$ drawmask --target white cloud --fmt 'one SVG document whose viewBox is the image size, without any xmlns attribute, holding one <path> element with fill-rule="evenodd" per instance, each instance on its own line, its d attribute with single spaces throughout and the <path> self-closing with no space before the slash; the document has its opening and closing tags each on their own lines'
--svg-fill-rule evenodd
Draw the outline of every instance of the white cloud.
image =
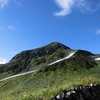
<svg viewBox="0 0 100 100">
<path fill-rule="evenodd" d="M 15 54 L 14 55 L 18 53 L 16 52 L 10 52 L 11 55 Z"/>
<path fill-rule="evenodd" d="M 9 2 L 12 1 L 19 6 L 21 6 L 21 2 L 20 4 L 17 0 L 0 0 L 0 9 L 1 9 L 8 5 Z"/>
<path fill-rule="evenodd" d="M 96 0 L 89 0 L 91 1 L 87 0 L 89 1 L 85 0 L 54 0 L 56 4 L 59 8 L 60 8 L 62 9 L 58 12 L 55 12 L 54 15 L 57 16 L 64 16 L 69 14 L 75 9 L 76 9 L 83 13 L 92 13 L 97 10 L 100 6 L 100 1 L 99 0 L 95 1 Z"/>
<path fill-rule="evenodd" d="M 5 28 L 4 27 L 0 27 L 0 30 L 5 30 Z"/>
<path fill-rule="evenodd" d="M 14 30 L 15 28 L 15 27 L 11 25 L 7 27 L 11 30 Z"/>
<path fill-rule="evenodd" d="M 0 8 L 4 8 L 4 6 L 7 6 L 9 1 L 10 0 L 0 0 Z"/>
<path fill-rule="evenodd" d="M 57 6 L 61 8 L 61 10 L 62 11 L 53 13 L 57 16 L 63 16 L 68 14 L 72 12 L 70 11 L 73 9 L 71 9 L 75 1 L 73 0 L 55 0 L 55 1 L 57 5 Z"/>
<path fill-rule="evenodd" d="M 9 24 L 8 29 L 17 31 L 18 29 L 19 31 L 19 28 L 14 26 L 15 25 L 10 25 Z M 16 22 L 16 24 L 17 24 L 17 23 Z"/>
<path fill-rule="evenodd" d="M 21 6 L 21 2 L 20 4 L 17 0 L 12 0 L 19 6 Z"/>
<path fill-rule="evenodd" d="M 100 34 L 100 28 L 99 31 L 98 29 L 96 33 L 99 34 Z"/>
<path fill-rule="evenodd" d="M 99 0 L 95 1 L 96 0 L 89 0 L 91 1 L 87 0 L 89 1 L 85 0 L 77 0 L 76 4 L 76 8 L 78 8 L 80 12 L 81 11 L 83 13 L 92 13 L 96 11 L 100 6 L 100 1 Z"/>
<path fill-rule="evenodd" d="M 7 63 L 7 60 L 2 58 L 0 58 L 0 64 L 4 64 Z"/>
</svg>

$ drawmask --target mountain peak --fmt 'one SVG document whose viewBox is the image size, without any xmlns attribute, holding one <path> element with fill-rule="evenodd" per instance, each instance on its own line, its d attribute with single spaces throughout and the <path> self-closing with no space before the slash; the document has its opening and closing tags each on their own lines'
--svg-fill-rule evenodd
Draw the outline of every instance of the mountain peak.
<svg viewBox="0 0 100 100">
<path fill-rule="evenodd" d="M 48 46 L 60 48 L 71 49 L 67 46 L 66 46 L 63 44 L 59 42 L 53 42 L 47 45 Z"/>
<path fill-rule="evenodd" d="M 13 57 L 8 64 L 4 65 L 2 65 L 1 72 L 5 71 L 7 72 L 12 71 L 14 74 L 24 71 L 32 70 L 36 68 L 36 69 L 44 66 L 47 66 L 48 64 L 51 65 L 50 63 L 54 62 L 63 61 L 62 59 L 64 59 L 64 60 L 70 56 L 71 56 L 72 52 L 76 50 L 73 50 L 66 46 L 61 43 L 57 42 L 53 42 L 49 44 L 42 47 L 30 50 L 23 51 Z M 75 58 L 68 59 L 72 61 L 71 59 L 77 58 L 79 61 L 82 57 L 83 60 L 83 58 L 87 59 L 87 58 L 89 59 L 93 57 L 94 56 L 91 52 L 83 50 L 77 50 L 74 55 L 73 57 Z"/>
<path fill-rule="evenodd" d="M 50 55 L 57 51 L 59 49 L 63 50 L 67 49 L 72 50 L 70 48 L 58 42 L 53 42 L 45 46 L 31 50 L 22 51 L 22 52 L 16 55 L 12 58 L 10 62 L 16 61 L 17 59 L 24 58 L 30 59 L 34 58 L 38 58 L 46 55 Z"/>
</svg>

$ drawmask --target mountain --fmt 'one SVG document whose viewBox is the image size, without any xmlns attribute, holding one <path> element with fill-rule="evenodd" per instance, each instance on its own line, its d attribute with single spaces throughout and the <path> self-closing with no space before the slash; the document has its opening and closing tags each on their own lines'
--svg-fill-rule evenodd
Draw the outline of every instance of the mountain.
<svg viewBox="0 0 100 100">
<path fill-rule="evenodd" d="M 16 74 L 20 75 L 20 73 L 31 71 L 37 69 L 37 71 L 33 73 L 25 74 L 23 76 L 19 76 L 15 78 L 9 79 L 4 81 L 0 81 L 0 98 L 3 100 L 8 100 L 8 96 L 9 98 L 9 100 L 15 100 L 19 98 L 22 98 L 18 100 L 50 100 L 50 98 L 59 93 L 61 93 L 62 90 L 67 88 L 68 90 L 73 88 L 74 87 L 83 84 L 81 85 L 86 85 L 92 83 L 100 83 L 100 62 L 97 60 L 95 60 L 100 58 L 100 55 L 98 54 L 94 54 L 86 50 L 82 50 L 78 49 L 79 50 L 73 50 L 69 47 L 62 44 L 58 42 L 54 42 L 45 46 L 31 50 L 29 50 L 23 51 L 16 55 L 11 59 L 9 63 L 1 65 L 0 66 L 0 79 Z"/>
<path fill-rule="evenodd" d="M 64 58 L 73 52 L 75 52 L 74 57 L 73 57 L 68 60 L 65 61 L 69 63 L 65 63 L 63 60 L 64 64 L 62 65 L 66 66 L 70 66 L 68 65 L 72 66 L 72 63 L 74 63 L 75 67 L 77 63 L 79 67 L 79 64 L 83 64 L 83 62 L 85 66 L 86 64 L 90 65 L 86 67 L 90 68 L 95 65 L 93 64 L 96 62 L 92 63 L 93 65 L 89 64 L 94 61 L 90 60 L 93 59 L 94 59 L 95 55 L 88 51 L 84 50 L 73 50 L 69 47 L 62 44 L 58 42 L 53 42 L 45 46 L 31 50 L 29 50 L 23 51 L 16 55 L 11 59 L 9 63 L 2 65 L 0 65 L 0 73 L 6 72 L 10 75 L 11 75 L 24 72 L 33 70 L 41 68 L 44 66 L 47 66 L 47 68 L 49 64 L 58 60 Z M 77 69 L 78 68 L 74 68 L 73 70 Z M 57 67 L 56 65 L 54 68 Z M 70 60 L 73 59 L 75 60 Z M 71 67 L 70 69 L 72 69 Z"/>
<path fill-rule="evenodd" d="M 57 69 L 62 70 L 63 69 L 67 71 L 76 71 L 77 70 L 78 71 L 92 68 L 97 65 L 97 64 L 94 59 L 95 55 L 88 51 L 82 50 L 79 50 L 75 51 L 75 52 L 72 56 L 67 59 L 65 59 L 56 63 L 52 64 L 51 63 L 49 67 L 47 66 L 44 67 L 40 69 L 40 72 L 45 72 L 59 70 Z"/>
<path fill-rule="evenodd" d="M 43 47 L 31 50 L 24 51 L 18 54 L 12 58 L 10 62 L 13 62 L 17 60 L 25 58 L 28 59 L 33 59 L 31 58 L 38 59 L 40 57 L 48 55 L 52 55 L 53 53 L 58 51 L 59 50 L 70 50 L 70 48 L 62 44 L 57 42 L 54 42 L 50 44 Z"/>
<path fill-rule="evenodd" d="M 69 52 L 72 51 L 70 48 L 62 44 L 57 42 L 52 42 L 54 43 L 51 43 L 47 45 L 36 49 L 23 51 L 20 53 L 16 55 L 11 59 L 9 63 L 2 65 L 1 64 L 0 71 L 1 72 L 6 72 L 16 74 L 16 73 L 25 72 L 29 70 L 31 70 L 39 68 L 48 64 L 49 63 L 54 61 L 60 58 L 62 58 L 68 55 Z"/>
<path fill-rule="evenodd" d="M 43 56 L 50 55 L 51 55 L 59 49 L 65 50 L 66 49 L 70 50 L 70 48 L 62 44 L 57 42 L 54 42 L 50 44 L 43 47 L 31 50 L 24 51 L 18 54 L 12 58 L 10 62 L 13 62 L 19 59 L 23 58 L 30 59 L 35 58 L 36 59 Z"/>
</svg>

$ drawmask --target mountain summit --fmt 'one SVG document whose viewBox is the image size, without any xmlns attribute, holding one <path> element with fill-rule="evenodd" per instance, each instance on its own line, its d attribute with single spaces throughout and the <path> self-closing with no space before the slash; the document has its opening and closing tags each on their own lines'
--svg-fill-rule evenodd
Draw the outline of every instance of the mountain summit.
<svg viewBox="0 0 100 100">
<path fill-rule="evenodd" d="M 97 55 L 85 50 L 73 50 L 69 47 L 62 44 L 58 42 L 54 42 L 42 47 L 30 50 L 23 51 L 16 55 L 11 59 L 9 63 L 1 65 L 0 66 L 0 94 L 0 98 L 2 94 L 5 97 L 12 97 L 12 99 L 11 98 L 8 100 L 12 100 L 14 99 L 13 97 L 18 98 L 22 97 L 22 99 L 19 100 L 30 100 L 28 99 L 37 100 L 50 100 L 51 96 L 57 95 L 60 90 L 61 92 L 61 88 L 64 89 L 66 89 L 66 87 L 72 89 L 73 86 L 77 86 L 81 84 L 85 85 L 86 84 L 94 83 L 95 82 L 100 82 L 99 78 L 100 76 L 100 62 L 96 60 L 98 60 L 100 59 L 100 55 L 98 53 Z M 29 94 L 29 96 L 25 96 L 24 94 L 25 92 L 28 93 L 28 92 L 34 94 L 33 96 Z M 7 99 L 3 99 L 1 100 L 5 100 Z M 22 95 L 24 95 L 23 98 Z M 91 77 L 92 75 L 92 79 Z"/>
<path fill-rule="evenodd" d="M 54 64 L 59 63 L 64 61 L 64 66 L 67 66 L 72 65 L 70 66 L 74 65 L 72 64 L 73 62 L 76 67 L 76 64 L 80 63 L 86 65 L 86 63 L 88 64 L 87 68 L 90 68 L 92 65 L 90 64 L 92 59 L 93 61 L 95 55 L 88 51 L 82 50 L 73 50 L 69 47 L 62 44 L 58 42 L 53 42 L 45 46 L 38 48 L 30 50 L 23 51 L 16 55 L 11 59 L 9 63 L 2 65 L 0 65 L 0 73 L 6 72 L 11 75 L 19 73 L 22 73 L 28 71 L 39 69 L 45 66 L 47 66 L 47 67 L 53 64 L 56 66 L 53 67 L 57 67 L 57 66 Z M 69 65 L 65 63 L 66 62 L 68 61 Z M 95 63 L 93 62 L 92 61 L 93 67 Z M 76 69 L 78 68 L 73 68 Z"/>
<path fill-rule="evenodd" d="M 53 42 L 45 46 L 38 48 L 30 50 L 23 51 L 16 55 L 11 59 L 9 63 L 2 65 L 0 65 L 1 66 L 0 68 L 0 72 L 7 72 L 17 74 L 15 73 L 25 72 L 29 70 L 33 70 L 41 67 L 46 65 L 51 62 L 52 62 L 60 58 L 64 58 L 63 57 L 67 56 L 68 52 L 72 51 L 71 50 L 70 48 L 58 42 Z"/>
<path fill-rule="evenodd" d="M 64 50 L 64 49 L 68 50 L 66 49 L 70 50 L 70 48 L 58 42 L 53 42 L 47 45 L 36 49 L 23 51 L 12 58 L 10 62 L 12 62 L 22 58 L 30 59 L 34 58 L 38 58 L 46 55 L 51 55 L 59 49 Z"/>
</svg>

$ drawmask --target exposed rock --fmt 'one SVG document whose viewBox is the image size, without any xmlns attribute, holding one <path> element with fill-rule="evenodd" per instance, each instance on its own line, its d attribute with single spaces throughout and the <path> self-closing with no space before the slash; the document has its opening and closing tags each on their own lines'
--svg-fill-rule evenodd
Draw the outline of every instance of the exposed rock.
<svg viewBox="0 0 100 100">
<path fill-rule="evenodd" d="M 66 91 L 67 90 L 61 91 L 63 92 L 59 94 L 52 98 L 51 100 L 100 100 L 100 85 L 98 84 L 89 84 L 91 85 L 83 86 L 81 85 L 76 88 L 72 89 L 74 90 Z"/>
</svg>

